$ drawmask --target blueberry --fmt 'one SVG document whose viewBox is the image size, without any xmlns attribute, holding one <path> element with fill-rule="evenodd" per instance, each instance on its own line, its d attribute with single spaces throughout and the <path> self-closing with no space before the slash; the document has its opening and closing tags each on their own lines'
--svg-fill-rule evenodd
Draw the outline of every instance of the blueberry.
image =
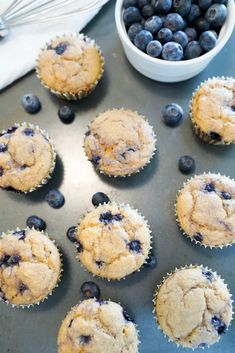
<svg viewBox="0 0 235 353">
<path fill-rule="evenodd" d="M 227 328 L 226 324 L 219 318 L 217 316 L 213 316 L 211 320 L 211 322 L 214 327 L 218 333 L 220 335 L 224 333 L 225 333 L 225 332 Z"/>
<path fill-rule="evenodd" d="M 13 126 L 9 128 L 8 128 L 6 133 L 9 134 L 11 134 L 15 132 L 18 128 L 17 126 Z"/>
<path fill-rule="evenodd" d="M 187 17 L 187 20 L 190 22 L 192 22 L 197 19 L 197 18 L 201 16 L 201 12 L 200 8 L 197 4 L 193 4 L 191 7 L 190 11 Z"/>
<path fill-rule="evenodd" d="M 22 282 L 20 282 L 18 289 L 21 294 L 22 294 L 28 289 L 27 285 L 26 285 Z"/>
<path fill-rule="evenodd" d="M 214 30 L 210 30 L 210 32 L 214 34 L 215 38 L 218 39 L 218 35 L 216 31 Z"/>
<path fill-rule="evenodd" d="M 72 226 L 69 228 L 68 229 L 66 233 L 67 238 L 72 242 L 76 242 L 77 241 L 76 236 L 76 231 L 77 227 L 76 226 Z"/>
<path fill-rule="evenodd" d="M 125 320 L 125 321 L 130 322 L 134 322 L 134 321 L 129 315 L 126 310 L 123 309 L 123 313 L 122 311 L 123 315 L 123 316 Z"/>
<path fill-rule="evenodd" d="M 203 237 L 202 234 L 198 233 L 197 232 L 194 236 L 193 234 L 193 237 L 196 241 L 201 242 L 203 241 Z"/>
<path fill-rule="evenodd" d="M 145 263 L 144 262 L 144 267 L 149 268 L 154 268 L 156 266 L 157 260 L 156 262 L 156 257 L 152 254 L 150 254 L 147 259 Z"/>
<path fill-rule="evenodd" d="M 95 206 L 99 206 L 99 204 L 102 204 L 110 202 L 110 201 L 109 197 L 104 193 L 102 192 L 99 192 L 95 193 L 92 197 L 92 204 Z"/>
<path fill-rule="evenodd" d="M 6 255 L 5 255 L 1 258 L 0 259 L 0 267 L 4 265 L 7 265 L 8 259 L 9 261 L 10 256 Z"/>
<path fill-rule="evenodd" d="M 223 198 L 223 199 L 227 200 L 231 200 L 232 199 L 232 195 L 228 192 L 221 192 L 221 194 Z"/>
<path fill-rule="evenodd" d="M 162 51 L 162 57 L 164 60 L 173 61 L 179 61 L 182 59 L 183 55 L 183 50 L 182 46 L 178 43 L 174 42 L 169 42 L 165 44 L 164 45 Z"/>
<path fill-rule="evenodd" d="M 164 22 L 164 26 L 168 28 L 173 32 L 179 31 L 179 30 L 183 29 L 184 25 L 184 21 L 180 14 L 176 13 L 171 13 L 167 15 Z"/>
<path fill-rule="evenodd" d="M 6 144 L 1 143 L 0 146 L 0 153 L 3 153 L 7 151 L 8 147 Z"/>
<path fill-rule="evenodd" d="M 20 231 L 15 231 L 13 234 L 13 235 L 18 237 L 18 240 L 24 240 L 26 236 L 26 231 L 24 230 L 18 230 Z"/>
<path fill-rule="evenodd" d="M 162 45 L 159 41 L 155 40 L 150 42 L 149 43 L 147 46 L 147 54 L 151 56 L 156 58 L 157 56 L 158 58 L 162 51 Z"/>
<path fill-rule="evenodd" d="M 147 19 L 148 18 L 154 15 L 155 14 L 155 10 L 153 6 L 149 4 L 145 5 L 142 9 L 142 13 L 143 17 Z"/>
<path fill-rule="evenodd" d="M 71 123 L 74 119 L 75 117 L 75 113 L 70 107 L 66 106 L 62 106 L 58 111 L 58 115 L 60 119 L 63 123 L 67 124 Z"/>
<path fill-rule="evenodd" d="M 151 32 L 145 30 L 141 30 L 136 36 L 134 40 L 134 43 L 136 47 L 142 51 L 146 52 L 146 48 L 149 42 L 153 40 L 153 36 Z"/>
<path fill-rule="evenodd" d="M 83 251 L 83 246 L 80 241 L 76 240 L 75 243 L 75 247 L 78 253 L 82 253 Z"/>
<path fill-rule="evenodd" d="M 98 267 L 100 268 L 104 266 L 105 262 L 101 260 L 96 260 L 95 262 Z"/>
<path fill-rule="evenodd" d="M 201 9 L 205 10 L 209 8 L 211 6 L 212 2 L 212 0 L 198 0 L 198 5 L 199 5 Z"/>
<path fill-rule="evenodd" d="M 207 270 L 202 270 L 202 275 L 206 277 L 208 281 L 209 280 L 211 283 L 212 281 L 214 278 L 214 277 L 213 273 Z"/>
<path fill-rule="evenodd" d="M 45 230 L 47 226 L 46 225 L 45 221 L 41 218 L 35 215 L 31 215 L 33 216 L 28 217 L 26 221 L 26 225 L 30 228 L 34 228 L 40 231 Z"/>
<path fill-rule="evenodd" d="M 159 31 L 163 24 L 162 19 L 158 16 L 153 16 L 149 18 L 148 18 L 145 23 L 145 29 L 153 34 L 155 34 Z"/>
<path fill-rule="evenodd" d="M 123 6 L 124 8 L 133 7 L 131 6 L 137 7 L 137 5 L 138 1 L 136 0 L 124 0 L 123 2 Z"/>
<path fill-rule="evenodd" d="M 181 156 L 179 160 L 179 168 L 182 173 L 187 174 L 192 173 L 195 169 L 195 161 L 192 157 L 188 155 L 183 155 L 185 156 Z"/>
<path fill-rule="evenodd" d="M 190 41 L 185 49 L 185 50 L 184 54 L 186 59 L 192 59 L 198 57 L 202 54 L 202 50 L 201 46 L 200 46 L 198 41 L 193 41 L 195 40 L 191 41 Z"/>
<path fill-rule="evenodd" d="M 210 51 L 211 50 L 216 46 L 217 40 L 213 33 L 210 31 L 206 31 L 202 33 L 199 40 L 199 43 L 202 49 L 206 52 Z"/>
<path fill-rule="evenodd" d="M 36 113 L 41 109 L 41 105 L 40 101 L 38 97 L 32 94 L 26 94 L 22 97 L 21 101 L 22 105 L 26 112 L 32 114 Z"/>
<path fill-rule="evenodd" d="M 90 343 L 92 338 L 91 337 L 90 335 L 81 335 L 79 338 L 79 340 L 81 345 L 86 345 Z"/>
<path fill-rule="evenodd" d="M 0 168 L 0 177 L 3 176 L 4 172 L 3 168 L 1 166 Z"/>
<path fill-rule="evenodd" d="M 45 199 L 49 205 L 51 207 L 56 209 L 60 208 L 64 205 L 65 201 L 63 194 L 58 190 L 54 189 L 53 189 L 49 191 L 46 196 Z"/>
<path fill-rule="evenodd" d="M 205 31 L 209 30 L 210 26 L 208 22 L 205 18 L 201 17 L 197 18 L 194 22 L 194 26 L 197 31 L 197 32 L 201 33 Z"/>
<path fill-rule="evenodd" d="M 205 187 L 205 191 L 210 192 L 215 192 L 215 187 L 214 183 L 210 182 L 211 183 L 207 183 Z"/>
<path fill-rule="evenodd" d="M 174 11 L 182 16 L 186 16 L 189 12 L 191 7 L 191 0 L 173 0 L 173 9 Z"/>
<path fill-rule="evenodd" d="M 91 161 L 95 167 L 97 167 L 101 158 L 99 158 L 101 157 L 96 155 L 92 157 Z"/>
<path fill-rule="evenodd" d="M 162 113 L 162 117 L 163 121 L 167 126 L 174 127 L 178 125 L 181 121 L 183 117 L 183 110 L 178 104 L 174 103 L 170 103 L 163 108 Z"/>
<path fill-rule="evenodd" d="M 140 253 L 142 248 L 141 244 L 139 240 L 135 240 L 131 241 L 128 245 L 128 246 L 131 252 L 132 251 L 138 253 Z"/>
<path fill-rule="evenodd" d="M 184 34 L 186 33 L 182 31 L 178 31 L 173 34 L 173 41 L 178 43 L 183 47 L 181 48 L 185 48 L 187 46 L 188 42 L 188 38 L 186 34 Z"/>
<path fill-rule="evenodd" d="M 123 218 L 123 217 L 120 213 L 118 214 L 113 215 L 113 220 L 118 221 L 120 222 Z"/>
<path fill-rule="evenodd" d="M 25 128 L 23 132 L 26 136 L 31 136 L 31 137 L 35 135 L 33 134 L 35 134 L 33 129 L 29 128 Z"/>
<path fill-rule="evenodd" d="M 10 256 L 7 262 L 8 267 L 9 266 L 13 266 L 19 264 L 19 263 L 21 259 L 21 257 L 17 255 L 12 255 L 14 256 Z"/>
<path fill-rule="evenodd" d="M 196 32 L 195 28 L 192 27 L 188 27 L 184 29 L 184 31 L 186 34 L 188 38 L 188 40 L 189 42 L 194 41 L 197 39 L 197 30 Z"/>
<path fill-rule="evenodd" d="M 88 299 L 95 298 L 99 299 L 100 297 L 100 289 L 96 283 L 90 281 L 88 282 L 84 282 L 81 287 L 80 290 L 83 297 L 83 299 Z"/>
<path fill-rule="evenodd" d="M 214 4 L 210 6 L 206 12 L 205 17 L 209 24 L 214 27 L 222 27 L 226 19 L 227 15 L 227 9 L 225 5 L 221 4 Z"/>
<path fill-rule="evenodd" d="M 62 42 L 58 44 L 55 48 L 56 54 L 58 55 L 62 55 L 66 50 L 68 46 L 68 43 L 66 42 Z"/>
<path fill-rule="evenodd" d="M 227 4 L 227 0 L 213 0 L 213 3 L 217 3 L 226 5 Z"/>
<path fill-rule="evenodd" d="M 99 220 L 101 221 L 99 222 L 103 222 L 106 226 L 109 223 L 111 223 L 113 219 L 113 215 L 112 215 L 111 211 L 107 211 L 107 212 L 100 214 Z"/>
<path fill-rule="evenodd" d="M 172 0 L 157 0 L 155 5 L 155 9 L 158 14 L 165 14 L 169 13 L 170 9 L 171 11 L 172 4 Z"/>
<path fill-rule="evenodd" d="M 212 140 L 221 141 L 221 135 L 215 132 L 210 132 L 209 135 Z"/>
<path fill-rule="evenodd" d="M 172 31 L 170 29 L 166 28 L 161 28 L 163 29 L 160 29 L 158 33 L 157 38 L 162 44 L 164 44 L 171 41 L 173 36 Z"/>
<path fill-rule="evenodd" d="M 130 25 L 133 23 L 138 22 L 141 20 L 141 14 L 138 8 L 136 7 L 131 6 L 131 7 L 126 8 L 123 13 L 123 18 L 125 25 L 129 26 Z"/>
<path fill-rule="evenodd" d="M 134 39 L 137 34 L 143 29 L 142 25 L 139 23 L 135 23 L 131 25 L 128 30 L 128 35 L 131 41 L 134 42 Z"/>
<path fill-rule="evenodd" d="M 138 0 L 138 3 L 137 4 L 140 9 L 142 9 L 145 5 L 149 4 L 149 0 Z"/>
</svg>

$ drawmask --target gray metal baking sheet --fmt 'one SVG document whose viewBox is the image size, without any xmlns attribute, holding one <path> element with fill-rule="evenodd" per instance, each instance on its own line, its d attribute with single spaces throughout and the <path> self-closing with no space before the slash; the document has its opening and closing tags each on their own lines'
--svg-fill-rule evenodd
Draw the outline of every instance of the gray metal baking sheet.
<svg viewBox="0 0 235 353">
<path fill-rule="evenodd" d="M 76 110 L 76 119 L 72 125 L 63 125 L 57 117 L 57 109 L 65 103 L 49 93 L 41 86 L 34 73 L 17 82 L 0 94 L 0 130 L 11 125 L 15 122 L 30 121 L 46 129 L 55 141 L 59 156 L 54 177 L 45 188 L 26 196 L 0 191 L 0 231 L 25 226 L 25 220 L 29 215 L 36 214 L 42 217 L 48 223 L 48 231 L 62 249 L 64 257 L 64 274 L 60 286 L 49 299 L 40 305 L 31 309 L 14 309 L 0 302 L 0 353 L 57 353 L 57 333 L 62 320 L 69 309 L 81 300 L 79 291 L 81 283 L 93 277 L 83 270 L 75 258 L 75 251 L 65 235 L 68 227 L 77 223 L 79 217 L 87 208 L 91 207 L 91 196 L 99 190 L 108 194 L 112 200 L 129 203 L 139 209 L 147 218 L 153 232 L 155 251 L 158 263 L 155 269 L 144 269 L 121 282 L 107 282 L 101 279 L 95 279 L 102 291 L 102 296 L 122 303 L 134 318 L 139 327 L 141 340 L 140 353 L 162 353 L 191 352 L 190 350 L 178 348 L 167 340 L 157 328 L 152 315 L 152 297 L 157 285 L 165 274 L 178 266 L 193 263 L 204 264 L 221 274 L 229 286 L 231 291 L 235 296 L 235 246 L 222 250 L 210 250 L 194 245 L 181 234 L 175 221 L 174 210 L 175 195 L 187 178 L 178 171 L 177 166 L 178 158 L 184 154 L 191 154 L 196 159 L 196 173 L 207 171 L 221 172 L 235 178 L 235 147 L 214 147 L 203 144 L 193 133 L 188 115 L 188 103 L 192 92 L 200 82 L 213 75 L 235 75 L 235 33 L 223 50 L 202 74 L 185 82 L 174 84 L 166 84 L 154 82 L 142 76 L 132 68 L 125 57 L 115 28 L 114 17 L 115 1 L 111 1 L 84 31 L 103 48 L 106 59 L 105 75 L 97 88 L 88 98 L 70 105 Z M 113 179 L 98 175 L 85 157 L 82 148 L 83 137 L 87 124 L 99 113 L 109 108 L 122 106 L 137 110 L 148 117 L 158 136 L 158 153 L 149 166 L 139 174 L 125 179 Z M 166 127 L 161 121 L 160 113 L 162 106 L 170 102 L 176 102 L 182 105 L 186 112 L 186 116 L 182 125 L 174 129 Z M 235 322 L 229 330 L 220 341 L 209 349 L 209 353 L 235 353 Z M 40 113 L 32 116 L 26 114 L 20 104 L 21 95 L 31 92 L 40 97 L 43 107 Z M 48 189 L 57 187 L 64 193 L 66 200 L 64 207 L 58 210 L 51 209 L 43 199 Z"/>
</svg>

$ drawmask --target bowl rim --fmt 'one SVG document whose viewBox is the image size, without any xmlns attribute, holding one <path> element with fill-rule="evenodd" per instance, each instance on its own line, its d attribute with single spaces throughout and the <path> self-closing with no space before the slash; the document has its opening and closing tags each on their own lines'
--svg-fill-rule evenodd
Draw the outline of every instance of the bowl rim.
<svg viewBox="0 0 235 353">
<path fill-rule="evenodd" d="M 139 49 L 132 43 L 127 34 L 124 24 L 122 16 L 123 2 L 125 0 L 116 0 L 115 11 L 115 19 L 117 30 L 121 40 L 124 41 L 131 51 L 142 58 L 144 60 L 146 60 L 152 63 L 159 64 L 166 66 L 172 66 L 174 65 L 179 67 L 185 65 L 189 66 L 190 65 L 200 63 L 207 60 L 212 58 L 219 53 L 219 52 L 225 45 L 229 39 L 233 31 L 235 23 L 235 15 L 233 15 L 235 12 L 235 4 L 234 0 L 228 0 L 227 7 L 230 13 L 230 16 L 227 16 L 226 22 L 221 29 L 227 24 L 227 29 L 221 39 L 215 47 L 210 51 L 196 58 L 191 59 L 187 60 L 177 61 L 170 61 L 152 57 L 147 54 Z"/>
</svg>

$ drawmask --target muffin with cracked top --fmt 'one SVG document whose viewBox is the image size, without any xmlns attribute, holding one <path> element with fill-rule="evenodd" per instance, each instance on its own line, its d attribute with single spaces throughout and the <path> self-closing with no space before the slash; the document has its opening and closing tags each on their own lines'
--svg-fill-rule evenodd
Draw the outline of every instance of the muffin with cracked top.
<svg viewBox="0 0 235 353">
<path fill-rule="evenodd" d="M 47 182 L 54 170 L 56 155 L 53 143 L 47 133 L 38 127 L 28 123 L 24 123 L 22 124 L 16 124 L 0 133 L 0 188 L 25 193 L 33 191 Z"/>
<path fill-rule="evenodd" d="M 48 297 L 56 286 L 60 279 L 61 271 L 61 261 L 59 251 L 51 239 L 44 233 L 34 229 L 27 228 L 22 230 L 18 230 L 0 234 L 0 298 L 6 302 L 16 306 L 28 306 L 39 303 Z"/>
<path fill-rule="evenodd" d="M 221 335 L 225 333 L 232 319 L 232 303 L 231 296 L 227 287 L 219 276 L 215 273 L 202 266 L 192 266 L 186 268 L 176 269 L 176 271 L 165 278 L 156 293 L 154 309 L 157 321 L 161 329 L 168 337 L 173 342 L 186 348 L 203 348 L 212 345 L 221 339 Z"/>
<path fill-rule="evenodd" d="M 144 118 L 136 112 L 124 108 L 109 110 L 101 114 L 92 121 L 86 134 L 84 142 L 84 146 L 87 157 L 93 164 L 97 170 L 107 175 L 116 177 L 119 176 L 127 176 L 137 172 L 149 163 L 155 151 L 156 138 L 152 128 Z"/>
<path fill-rule="evenodd" d="M 87 214 L 78 225 L 75 245 L 77 249 L 79 260 L 87 270 L 95 275 L 111 280 L 120 279 L 138 270 L 143 265 L 147 258 L 151 247 L 151 232 L 144 218 L 138 212 L 127 205 L 111 203 L 100 205 L 95 209 Z"/>
<path fill-rule="evenodd" d="M 193 240 L 202 245 L 210 247 L 221 247 L 235 243 L 235 181 L 225 176 L 218 174 L 208 173 L 200 175 L 194 177 L 187 182 L 179 193 L 176 204 L 176 215 L 180 226 L 188 237 Z"/>
<path fill-rule="evenodd" d="M 58 353 L 96 352 L 97 353 L 138 353 L 138 334 L 135 325 L 132 320 L 123 308 L 119 304 L 109 301 L 93 299 L 89 299 L 72 308 L 63 321 L 58 334 Z"/>
</svg>

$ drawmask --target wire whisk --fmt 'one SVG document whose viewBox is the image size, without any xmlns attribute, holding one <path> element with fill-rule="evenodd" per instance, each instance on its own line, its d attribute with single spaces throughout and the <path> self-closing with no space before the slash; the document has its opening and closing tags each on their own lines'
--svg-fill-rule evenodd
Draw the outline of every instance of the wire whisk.
<svg viewBox="0 0 235 353">
<path fill-rule="evenodd" d="M 47 22 L 54 21 L 58 21 L 67 17 L 74 15 L 78 13 L 84 13 L 100 8 L 107 0 L 87 0 L 83 1 L 75 0 L 14 0 L 4 12 L 0 16 L 0 37 L 5 37 L 9 33 L 9 29 L 11 28 L 29 24 Z M 69 10 L 67 9 L 68 5 L 73 5 L 73 8 Z"/>
</svg>

